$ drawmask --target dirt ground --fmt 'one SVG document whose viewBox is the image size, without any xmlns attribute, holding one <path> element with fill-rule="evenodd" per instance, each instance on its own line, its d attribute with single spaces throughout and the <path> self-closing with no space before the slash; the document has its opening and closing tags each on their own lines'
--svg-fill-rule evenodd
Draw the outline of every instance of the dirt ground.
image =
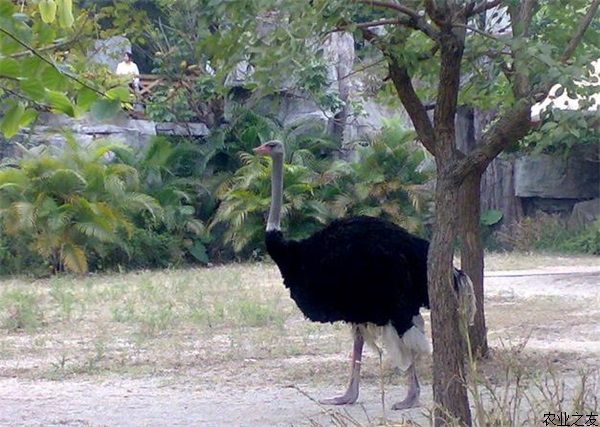
<svg viewBox="0 0 600 427">
<path fill-rule="evenodd" d="M 365 356 L 361 394 L 358 404 L 342 408 L 321 407 L 314 399 L 331 396 L 343 390 L 348 372 L 346 364 L 352 340 L 347 335 L 347 346 L 324 356 L 313 346 L 284 357 L 255 357 L 250 351 L 245 357 L 228 360 L 219 359 L 219 336 L 194 343 L 209 354 L 179 368 L 146 375 L 123 375 L 116 373 L 76 376 L 54 380 L 19 374 L 44 363 L 39 361 L 6 357 L 0 362 L 0 426 L 263 426 L 350 425 L 374 423 L 383 414 L 378 360 L 373 351 L 368 349 Z M 493 355 L 484 368 L 493 371 L 496 362 L 504 353 L 517 351 L 526 363 L 549 363 L 563 376 L 575 376 L 581 368 L 600 371 L 600 265 L 551 267 L 532 270 L 492 271 L 486 273 L 486 313 Z M 423 379 L 422 407 L 399 412 L 385 410 L 387 419 L 396 422 L 411 419 L 428 426 L 427 414 L 432 402 L 430 361 L 426 361 L 421 368 Z M 402 376 L 386 374 L 384 402 L 388 406 L 402 398 L 405 388 Z M 343 337 L 346 332 L 335 330 Z M 595 392 L 600 393 L 597 382 Z"/>
</svg>

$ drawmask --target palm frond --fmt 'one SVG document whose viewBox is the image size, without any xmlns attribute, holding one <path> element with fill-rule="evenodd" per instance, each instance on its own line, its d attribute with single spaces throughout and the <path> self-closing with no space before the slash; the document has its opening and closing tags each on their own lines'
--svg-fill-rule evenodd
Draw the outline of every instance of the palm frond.
<svg viewBox="0 0 600 427">
<path fill-rule="evenodd" d="M 61 253 L 61 260 L 64 266 L 70 271 L 77 273 L 84 273 L 88 271 L 88 265 L 86 253 L 82 247 L 73 243 L 68 243 L 62 246 Z"/>
</svg>

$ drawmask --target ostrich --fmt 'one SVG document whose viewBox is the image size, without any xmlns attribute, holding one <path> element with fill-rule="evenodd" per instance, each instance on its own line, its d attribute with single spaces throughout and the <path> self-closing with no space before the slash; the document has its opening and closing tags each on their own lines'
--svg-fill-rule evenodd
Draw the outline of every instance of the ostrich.
<svg viewBox="0 0 600 427">
<path fill-rule="evenodd" d="M 430 351 L 420 307 L 429 308 L 427 284 L 427 256 L 429 243 L 392 223 L 378 218 L 362 216 L 336 220 L 323 229 L 304 240 L 298 241 L 285 240 L 280 227 L 283 198 L 283 174 L 284 146 L 279 140 L 269 141 L 254 149 L 255 153 L 272 157 L 271 203 L 266 230 L 266 249 L 277 265 L 293 300 L 308 319 L 322 323 L 344 321 L 351 325 L 354 340 L 352 353 L 350 381 L 345 394 L 320 401 L 325 404 L 341 405 L 354 403 L 358 398 L 362 352 L 365 341 L 373 344 L 376 337 L 381 336 L 396 366 L 407 372 L 409 381 L 408 391 L 405 399 L 393 405 L 393 409 L 405 409 L 419 405 L 420 388 L 415 363 L 420 356 Z M 470 280 L 460 270 L 455 270 L 455 288 L 470 284 Z"/>
</svg>

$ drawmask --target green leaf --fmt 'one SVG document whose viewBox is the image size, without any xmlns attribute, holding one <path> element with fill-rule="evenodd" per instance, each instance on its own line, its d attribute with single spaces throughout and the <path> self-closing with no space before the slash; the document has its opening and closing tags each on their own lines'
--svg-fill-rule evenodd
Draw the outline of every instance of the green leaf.
<svg viewBox="0 0 600 427">
<path fill-rule="evenodd" d="M 17 61 L 13 59 L 9 58 L 0 59 L 0 77 L 18 78 L 20 75 L 20 67 Z"/>
<path fill-rule="evenodd" d="M 25 109 L 24 105 L 22 103 L 18 103 L 9 108 L 6 112 L 0 124 L 0 129 L 4 135 L 5 138 L 10 138 L 17 134 L 19 129 L 20 129 L 20 125 Z"/>
<path fill-rule="evenodd" d="M 201 241 L 197 240 L 189 251 L 191 255 L 193 255 L 198 261 L 202 263 L 207 264 L 209 263 L 209 260 L 207 252 L 206 247 Z"/>
<path fill-rule="evenodd" d="M 59 90 L 63 88 L 67 82 L 67 78 L 54 67 L 53 66 L 49 66 L 42 72 L 41 79 L 43 81 L 46 88 L 54 90 Z"/>
<path fill-rule="evenodd" d="M 121 104 L 119 100 L 99 99 L 93 104 L 91 108 L 91 112 L 94 118 L 101 121 L 106 120 L 111 118 L 119 112 L 121 108 Z"/>
<path fill-rule="evenodd" d="M 53 108 L 57 111 L 64 113 L 72 117 L 76 116 L 75 115 L 74 106 L 68 97 L 64 93 L 52 90 L 46 90 L 48 101 Z"/>
<path fill-rule="evenodd" d="M 59 23 L 62 28 L 68 28 L 72 26 L 74 22 L 74 19 L 72 11 L 72 0 L 58 0 L 58 10 L 59 18 L 58 16 Z"/>
<path fill-rule="evenodd" d="M 67 269 L 73 272 L 78 273 L 84 273 L 88 271 L 87 257 L 82 247 L 74 244 L 65 244 L 62 249 L 62 261 Z"/>
<path fill-rule="evenodd" d="M 92 90 L 86 87 L 84 87 L 78 91 L 77 96 L 77 107 L 82 110 L 85 111 L 89 110 L 92 105 L 98 98 L 98 94 Z"/>
<path fill-rule="evenodd" d="M 113 100 L 118 100 L 124 102 L 125 102 L 129 101 L 131 97 L 131 93 L 128 87 L 118 87 L 111 89 L 106 93 L 107 97 Z"/>
<path fill-rule="evenodd" d="M 490 209 L 481 214 L 481 218 L 480 220 L 482 225 L 491 226 L 496 224 L 502 219 L 503 215 L 503 213 L 499 210 Z"/>
<path fill-rule="evenodd" d="M 38 101 L 44 101 L 46 97 L 46 91 L 42 83 L 38 80 L 34 78 L 27 78 L 29 79 L 24 79 L 19 82 L 20 89 L 33 100 Z"/>
<path fill-rule="evenodd" d="M 11 0 L 0 0 L 0 17 L 8 17 L 12 15 L 14 11 L 14 6 Z"/>
<path fill-rule="evenodd" d="M 36 110 L 30 109 L 26 109 L 21 118 L 20 123 L 20 127 L 25 127 L 29 125 L 36 120 L 38 116 L 38 112 Z"/>
<path fill-rule="evenodd" d="M 39 9 L 42 20 L 46 23 L 53 23 L 56 17 L 57 5 L 54 0 L 41 0 L 39 4 Z"/>
<path fill-rule="evenodd" d="M 35 32 L 37 40 L 38 45 L 42 46 L 43 45 L 47 45 L 53 43 L 57 37 L 55 29 L 50 25 L 42 22 L 38 22 L 34 24 L 33 28 Z"/>
</svg>

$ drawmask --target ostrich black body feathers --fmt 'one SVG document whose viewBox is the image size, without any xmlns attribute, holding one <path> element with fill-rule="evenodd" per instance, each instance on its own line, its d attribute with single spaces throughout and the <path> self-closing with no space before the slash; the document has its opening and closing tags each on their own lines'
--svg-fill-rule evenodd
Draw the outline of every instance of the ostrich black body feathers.
<svg viewBox="0 0 600 427">
<path fill-rule="evenodd" d="M 411 234 L 395 224 L 378 218 L 361 216 L 335 221 L 322 230 L 302 241 L 285 241 L 281 231 L 267 231 L 266 238 L 267 251 L 278 266 L 292 298 L 306 317 L 313 321 L 326 322 L 344 321 L 357 324 L 372 323 L 381 326 L 391 323 L 400 336 L 413 326 L 412 318 L 419 313 L 421 307 L 429 307 L 427 287 L 427 262 L 428 242 Z"/>
</svg>

